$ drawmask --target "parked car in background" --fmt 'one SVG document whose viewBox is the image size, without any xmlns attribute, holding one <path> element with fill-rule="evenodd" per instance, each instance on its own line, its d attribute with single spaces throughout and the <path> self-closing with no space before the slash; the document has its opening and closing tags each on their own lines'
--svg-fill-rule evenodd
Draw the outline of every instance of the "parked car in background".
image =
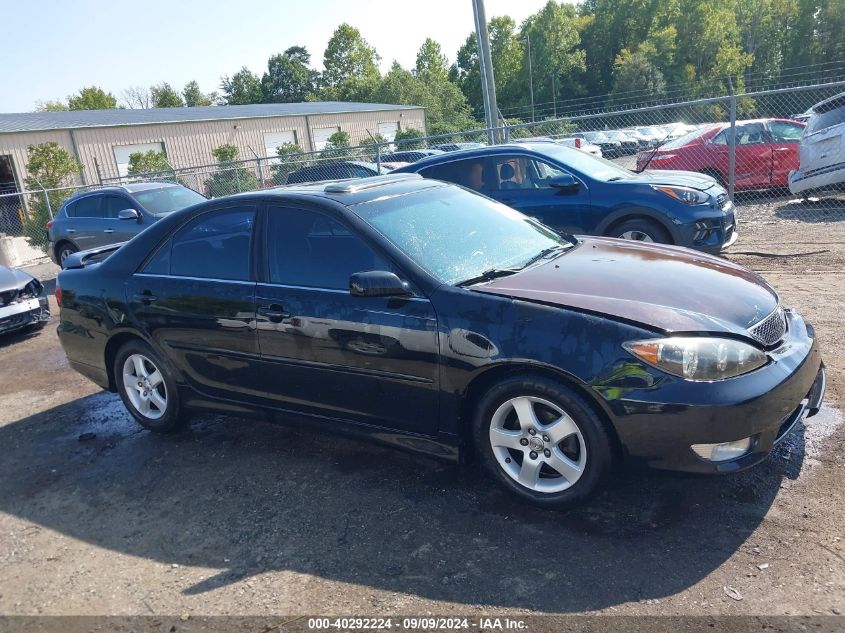
<svg viewBox="0 0 845 633">
<path fill-rule="evenodd" d="M 393 173 L 419 173 L 425 177 L 459 184 L 508 205 L 558 231 L 573 234 L 588 234 L 681 245 L 709 252 L 718 252 L 737 240 L 733 206 L 724 189 L 708 176 L 682 172 L 652 172 L 637 174 L 609 161 L 554 143 L 519 143 L 464 151 L 428 158 L 398 170 Z"/>
<path fill-rule="evenodd" d="M 618 141 L 620 145 L 620 155 L 634 155 L 640 148 L 640 142 L 635 138 L 624 132 L 617 130 L 609 130 L 604 132 L 603 133 L 612 141 Z"/>
<path fill-rule="evenodd" d="M 814 105 L 799 144 L 799 167 L 789 175 L 789 189 L 793 194 L 834 189 L 839 190 L 845 189 L 845 92 Z"/>
<path fill-rule="evenodd" d="M 382 168 L 382 173 L 388 173 L 394 170 L 412 164 L 409 162 L 397 161 L 395 162 L 381 162 L 380 164 Z"/>
<path fill-rule="evenodd" d="M 29 328 L 37 328 L 42 327 L 49 321 L 51 317 L 47 298 L 44 293 L 44 288 L 40 281 L 22 269 L 0 266 L 0 335 Z"/>
<path fill-rule="evenodd" d="M 562 138 L 556 139 L 556 142 L 561 145 L 575 148 L 597 157 L 603 157 L 601 147 L 588 141 L 584 134 L 573 134 Z"/>
<path fill-rule="evenodd" d="M 105 389 L 118 392 L 132 418 L 149 431 L 175 432 L 185 424 L 190 407 L 243 413 L 313 425 L 317 445 L 331 447 L 327 432 L 345 429 L 405 449 L 454 460 L 474 456 L 491 479 L 526 501 L 553 508 L 571 507 L 594 496 L 625 457 L 667 470 L 717 474 L 735 472 L 762 462 L 804 417 L 817 413 L 824 397 L 824 371 L 815 332 L 797 312 L 783 308 L 775 291 L 758 275 L 731 262 L 683 249 L 606 239 L 563 237 L 512 209 L 459 187 L 404 175 L 248 193 L 207 202 L 168 217 L 94 266 L 86 266 L 87 254 L 72 255 L 56 286 L 62 314 L 57 334 L 73 368 Z M 595 160 L 576 150 L 550 145 L 555 151 Z"/>
<path fill-rule="evenodd" d="M 167 214 L 206 200 L 204 196 L 186 187 L 177 184 L 157 182 L 147 182 L 105 187 L 74 195 L 67 199 L 47 226 L 50 258 L 61 266 L 68 256 L 78 251 L 109 244 L 124 242 Z"/>
<path fill-rule="evenodd" d="M 615 158 L 622 155 L 621 142 L 617 140 L 611 140 L 605 133 L 597 131 L 588 131 L 582 133 L 589 143 L 599 146 L 603 158 Z"/>
<path fill-rule="evenodd" d="M 444 153 L 443 150 L 433 149 L 418 149 L 414 150 L 407 150 L 385 153 L 380 156 L 381 163 L 392 162 L 401 162 L 412 163 L 429 156 L 436 155 Z"/>
<path fill-rule="evenodd" d="M 383 166 L 381 168 L 375 163 L 356 161 L 331 161 L 302 167 L 288 174 L 286 183 L 293 184 L 351 178 L 360 178 L 389 173 L 390 169 Z"/>
<path fill-rule="evenodd" d="M 435 149 L 447 152 L 455 151 L 463 149 L 474 149 L 486 146 L 486 143 L 476 142 L 456 142 L 452 143 L 444 143 L 430 146 L 431 149 Z"/>
<path fill-rule="evenodd" d="M 784 119 L 761 119 L 736 121 L 735 174 L 735 189 L 763 189 L 787 186 L 789 173 L 798 168 L 798 145 L 805 127 L 805 123 Z M 656 151 L 642 152 L 637 156 L 637 169 L 668 170 L 682 170 L 698 172 L 712 176 L 724 186 L 729 182 L 729 156 L 730 126 L 727 122 L 699 127 L 676 139 L 663 144 Z"/>
</svg>

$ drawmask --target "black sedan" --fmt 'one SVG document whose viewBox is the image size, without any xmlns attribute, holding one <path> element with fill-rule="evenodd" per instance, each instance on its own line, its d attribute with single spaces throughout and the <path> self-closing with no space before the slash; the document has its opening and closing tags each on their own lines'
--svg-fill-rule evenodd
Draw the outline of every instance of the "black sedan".
<svg viewBox="0 0 845 633">
<path fill-rule="evenodd" d="M 0 266 L 0 334 L 27 329 L 42 327 L 49 321 L 51 316 L 47 299 L 45 295 L 43 286 L 40 281 L 28 273 L 20 269 Z"/>
<path fill-rule="evenodd" d="M 667 469 L 707 473 L 733 472 L 762 461 L 803 417 L 818 412 L 824 392 L 824 373 L 814 331 L 796 311 L 782 307 L 775 292 L 756 274 L 723 260 L 681 248 L 610 239 L 564 237 L 504 205 L 459 187 L 408 174 L 252 193 L 214 200 L 169 215 L 112 253 L 109 249 L 72 255 L 59 275 L 57 293 L 61 306 L 59 337 L 72 366 L 104 388 L 118 392 L 135 420 L 152 431 L 176 431 L 185 421 L 185 409 L 202 408 L 313 423 L 317 443 L 329 429 L 354 430 L 398 447 L 454 459 L 474 455 L 494 479 L 521 497 L 546 506 L 569 506 L 594 495 L 623 456 Z"/>
</svg>

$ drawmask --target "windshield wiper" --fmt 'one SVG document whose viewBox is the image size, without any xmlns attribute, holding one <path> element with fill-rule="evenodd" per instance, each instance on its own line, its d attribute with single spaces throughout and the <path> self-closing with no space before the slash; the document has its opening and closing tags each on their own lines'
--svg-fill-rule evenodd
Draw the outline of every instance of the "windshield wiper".
<svg viewBox="0 0 845 633">
<path fill-rule="evenodd" d="M 494 268 L 485 271 L 476 276 L 457 282 L 455 285 L 459 287 L 464 287 L 492 280 L 497 278 L 511 275 L 516 273 L 519 269 L 498 269 Z"/>
<path fill-rule="evenodd" d="M 558 244 L 542 250 L 523 264 L 520 268 L 523 269 L 551 255 L 561 251 L 568 250 L 572 245 L 566 246 Z"/>
</svg>

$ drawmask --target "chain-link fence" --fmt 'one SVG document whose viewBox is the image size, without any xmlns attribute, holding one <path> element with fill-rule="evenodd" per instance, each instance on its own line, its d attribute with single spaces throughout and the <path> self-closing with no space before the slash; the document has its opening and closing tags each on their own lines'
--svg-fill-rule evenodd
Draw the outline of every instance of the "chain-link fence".
<svg viewBox="0 0 845 633">
<path fill-rule="evenodd" d="M 721 183 L 734 201 L 738 221 L 759 223 L 824 222 L 840 231 L 845 221 L 845 99 L 835 99 L 824 114 L 811 117 L 807 109 L 844 92 L 845 80 L 823 84 L 698 99 L 607 111 L 574 112 L 554 119 L 533 122 L 511 121 L 499 128 L 471 130 L 427 137 L 410 135 L 387 142 L 374 142 L 356 147 L 327 147 L 312 153 L 283 153 L 277 156 L 175 168 L 162 172 L 129 175 L 100 182 L 101 186 L 157 181 L 178 183 L 211 197 L 302 183 L 380 175 L 431 154 L 500 143 L 540 140 L 578 148 L 633 172 L 671 170 L 698 172 Z M 46 224 L 67 197 L 79 189 L 0 194 L 0 233 L 25 238 L 28 245 L 47 251 Z"/>
</svg>

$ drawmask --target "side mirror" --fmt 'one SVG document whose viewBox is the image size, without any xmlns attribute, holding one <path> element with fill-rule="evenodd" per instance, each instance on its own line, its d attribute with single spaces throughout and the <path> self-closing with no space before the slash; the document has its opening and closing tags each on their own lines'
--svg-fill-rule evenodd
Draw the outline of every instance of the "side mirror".
<svg viewBox="0 0 845 633">
<path fill-rule="evenodd" d="M 119 211 L 118 215 L 118 219 L 123 220 L 132 220 L 141 221 L 141 214 L 135 209 L 130 208 Z"/>
<path fill-rule="evenodd" d="M 580 184 L 571 174 L 563 174 L 561 175 L 550 179 L 549 184 L 552 187 L 564 191 L 575 191 L 580 188 Z"/>
<path fill-rule="evenodd" d="M 409 285 L 392 272 L 384 271 L 370 271 L 355 273 L 350 277 L 349 286 L 350 293 L 354 296 L 367 297 L 395 297 L 408 296 L 412 294 Z"/>
</svg>

